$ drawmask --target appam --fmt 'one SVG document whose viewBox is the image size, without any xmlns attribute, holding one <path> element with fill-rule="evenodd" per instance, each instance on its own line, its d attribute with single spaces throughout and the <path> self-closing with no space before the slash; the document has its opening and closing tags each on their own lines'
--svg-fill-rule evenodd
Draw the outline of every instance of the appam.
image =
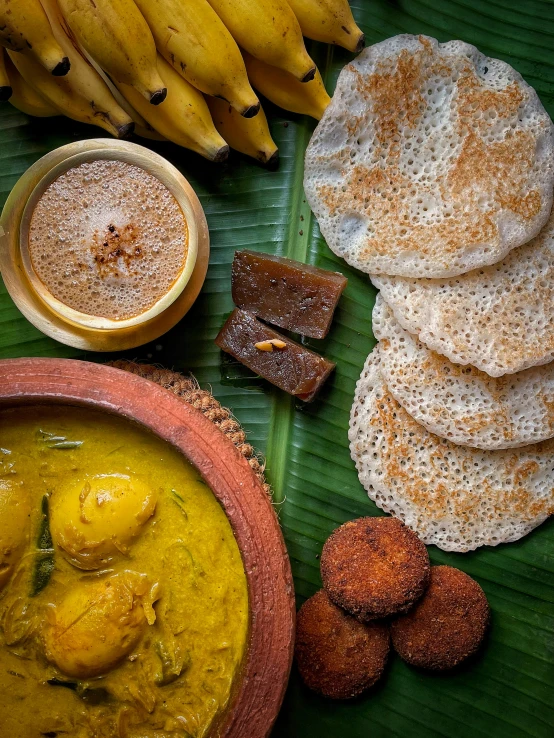
<svg viewBox="0 0 554 738">
<path fill-rule="evenodd" d="M 329 247 L 354 267 L 371 274 L 386 274 L 410 277 L 448 277 L 498 262 L 511 250 L 535 237 L 547 219 L 551 208 L 554 180 L 554 126 L 534 90 L 508 63 L 486 57 L 473 46 L 456 40 L 441 44 L 428 36 L 398 35 L 368 48 L 341 71 L 333 99 L 314 133 L 306 152 L 304 185 L 307 197 Z"/>
<path fill-rule="evenodd" d="M 543 522 L 554 510 L 554 441 L 550 440 L 518 449 L 487 451 L 456 445 L 429 432 L 414 420 L 390 394 L 381 375 L 378 358 L 370 353 L 358 382 L 351 413 L 349 437 L 351 454 L 357 468 L 359 479 L 371 498 L 381 509 L 398 517 L 427 544 L 434 544 L 446 551 L 465 552 L 483 546 L 518 540 Z"/>
<path fill-rule="evenodd" d="M 445 279 L 409 279 L 394 277 L 372 277 L 373 282 L 392 309 L 399 323 L 429 348 L 446 356 L 455 363 L 474 366 L 494 377 L 519 372 L 530 367 L 550 363 L 554 358 L 554 213 L 552 213 L 546 226 L 534 240 L 511 253 L 499 263 L 455 278 Z"/>
<path fill-rule="evenodd" d="M 428 430 L 455 443 L 490 450 L 516 447 L 538 442 L 554 437 L 554 363 L 528 369 L 517 374 L 494 378 L 471 366 L 461 366 L 430 350 L 401 326 L 379 293 L 373 312 L 373 332 L 380 342 L 376 350 L 380 363 L 380 371 L 391 394 L 414 419 Z"/>
</svg>

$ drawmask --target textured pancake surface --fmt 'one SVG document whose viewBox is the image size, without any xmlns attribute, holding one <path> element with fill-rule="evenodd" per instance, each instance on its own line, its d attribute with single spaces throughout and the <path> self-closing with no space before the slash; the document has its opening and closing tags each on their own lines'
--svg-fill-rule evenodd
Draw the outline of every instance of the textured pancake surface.
<svg viewBox="0 0 554 738">
<path fill-rule="evenodd" d="M 455 363 L 472 365 L 492 376 L 496 377 L 521 371 L 527 368 L 551 362 L 554 358 L 554 211 L 542 232 L 529 243 L 512 252 L 498 264 L 449 279 L 408 279 L 396 277 L 372 276 L 372 280 L 379 289 L 401 325 L 431 349 L 446 356 Z"/>
<path fill-rule="evenodd" d="M 430 433 L 413 419 L 390 394 L 380 373 L 378 358 L 370 353 L 357 385 L 351 415 L 349 436 L 351 453 L 361 482 L 370 497 L 381 509 L 398 517 L 427 544 L 434 544 L 445 550 L 463 552 L 482 546 L 518 540 L 543 522 L 554 510 L 554 440 L 515 449 L 486 451 L 457 445 Z"/>
<path fill-rule="evenodd" d="M 374 517 L 364 517 L 345 523 L 334 531 L 324 545 L 321 556 L 321 574 L 324 587 L 333 602 L 364 622 L 406 611 L 421 597 L 428 583 L 430 566 L 426 547 L 412 531 L 396 518 Z"/>
<path fill-rule="evenodd" d="M 348 699 L 356 696 L 373 685 L 382 675 L 386 664 L 390 646 L 389 631 L 387 625 L 381 622 L 361 623 L 333 604 L 324 590 L 320 590 L 303 604 L 297 616 L 295 655 L 301 676 L 308 687 L 327 697 L 337 699 Z"/>
<path fill-rule="evenodd" d="M 367 48 L 340 73 L 334 97 L 314 133 L 306 153 L 305 192 L 329 247 L 349 263 L 370 274 L 389 274 L 413 277 L 443 277 L 457 275 L 502 259 L 510 250 L 534 238 L 547 219 L 551 208 L 554 177 L 554 140 L 552 123 L 534 90 L 507 63 L 486 57 L 472 46 L 457 40 L 442 44 L 426 36 L 399 35 Z"/>
<path fill-rule="evenodd" d="M 461 366 L 430 350 L 401 326 L 379 293 L 373 312 L 372 326 L 375 336 L 381 341 L 375 350 L 379 358 L 381 374 L 390 392 L 409 414 L 431 432 L 458 444 L 490 450 L 516 447 L 538 442 L 554 437 L 554 363 L 528 369 L 517 374 L 494 378 L 471 366 Z"/>
<path fill-rule="evenodd" d="M 409 613 L 396 619 L 391 625 L 391 635 L 394 648 L 404 660 L 416 667 L 438 670 L 451 669 L 475 653 L 484 639 L 489 619 L 489 607 L 485 594 L 478 583 L 461 570 L 448 566 L 433 566 L 431 570 L 431 581 L 424 596 Z"/>
</svg>

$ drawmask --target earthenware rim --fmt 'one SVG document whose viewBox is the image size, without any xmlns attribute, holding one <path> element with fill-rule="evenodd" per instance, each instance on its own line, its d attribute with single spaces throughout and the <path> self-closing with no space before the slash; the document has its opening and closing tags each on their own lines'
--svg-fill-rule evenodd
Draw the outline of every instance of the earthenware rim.
<svg viewBox="0 0 554 738">
<path fill-rule="evenodd" d="M 234 699 L 216 733 L 219 738 L 265 738 L 269 733 L 280 708 L 289 676 L 293 654 L 295 613 L 294 592 L 289 559 L 276 515 L 270 500 L 250 467 L 229 439 L 200 412 L 166 390 L 147 380 L 119 369 L 77 360 L 30 358 L 0 360 L 0 408 L 19 404 L 52 403 L 87 406 L 119 415 L 148 429 L 180 450 L 198 469 L 224 508 L 233 528 L 242 556 L 249 589 L 250 609 L 250 640 L 240 682 L 237 686 Z"/>
<path fill-rule="evenodd" d="M 0 218 L 0 271 L 9 294 L 23 315 L 37 328 L 47 335 L 64 344 L 85 350 L 98 351 L 119 351 L 135 347 L 156 339 L 175 325 L 188 311 L 195 301 L 205 280 L 209 259 L 209 232 L 204 212 L 196 194 L 184 176 L 171 164 L 162 157 L 146 148 L 133 143 L 108 139 L 88 139 L 63 146 L 44 155 L 25 172 L 13 188 L 6 202 Z M 174 302 L 157 316 L 142 324 L 114 330 L 96 329 L 74 324 L 53 311 L 39 298 L 26 275 L 19 246 L 19 229 L 24 208 L 35 186 L 48 171 L 71 156 L 90 151 L 112 151 L 114 156 L 121 156 L 121 152 L 131 152 L 129 160 L 132 164 L 132 153 L 144 157 L 170 171 L 176 182 L 185 192 L 190 202 L 198 235 L 196 264 L 186 286 Z"/>
</svg>

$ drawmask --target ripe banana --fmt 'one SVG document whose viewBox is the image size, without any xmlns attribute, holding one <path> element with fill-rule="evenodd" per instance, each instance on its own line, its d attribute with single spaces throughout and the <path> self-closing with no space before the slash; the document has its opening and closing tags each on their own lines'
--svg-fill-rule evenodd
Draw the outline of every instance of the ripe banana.
<svg viewBox="0 0 554 738">
<path fill-rule="evenodd" d="M 276 165 L 278 160 L 278 149 L 271 137 L 265 112 L 261 108 L 256 118 L 246 119 L 238 114 L 227 102 L 211 97 L 206 98 L 216 128 L 231 148 L 256 159 L 264 164 Z"/>
<path fill-rule="evenodd" d="M 79 45 L 83 47 L 114 80 L 135 87 L 150 103 L 157 105 L 164 100 L 167 92 L 157 71 L 155 42 L 147 23 L 133 0 L 58 0 L 60 8 L 67 24 Z"/>
<path fill-rule="evenodd" d="M 155 140 L 166 140 L 164 137 L 157 133 L 143 117 L 130 104 L 117 88 L 108 75 L 103 71 L 95 60 L 81 47 L 81 52 L 94 68 L 106 84 L 118 104 L 131 118 L 135 124 L 134 133 L 139 136 Z"/>
<path fill-rule="evenodd" d="M 304 84 L 300 83 L 289 73 L 265 63 L 244 52 L 243 53 L 245 62 L 249 77 L 254 87 L 272 102 L 288 111 L 309 115 L 315 119 L 320 120 L 331 99 L 327 93 L 318 69 L 313 80 Z"/>
<path fill-rule="evenodd" d="M 151 126 L 148 123 L 146 128 L 139 125 L 135 125 L 135 134 L 140 137 L 156 141 L 168 141 L 165 137 L 159 133 Z"/>
<path fill-rule="evenodd" d="M 174 68 L 160 55 L 158 55 L 158 71 L 167 89 L 167 98 L 159 105 L 154 107 L 145 102 L 144 98 L 131 86 L 117 82 L 117 87 L 133 108 L 137 110 L 155 130 L 165 138 L 179 145 L 192 150 L 213 161 L 219 162 L 227 159 L 229 147 L 216 130 L 203 95 L 176 72 Z"/>
<path fill-rule="evenodd" d="M 47 14 L 55 39 L 71 62 L 71 71 L 64 77 L 55 77 L 49 74 L 31 57 L 9 51 L 9 55 L 17 69 L 30 86 L 68 117 L 78 121 L 100 126 L 114 136 L 121 138 L 128 136 L 132 132 L 134 125 L 132 119 L 117 103 L 104 82 L 95 70 L 83 57 L 65 32 L 61 15 L 56 0 L 42 0 L 44 9 Z"/>
<path fill-rule="evenodd" d="M 13 92 L 9 102 L 16 108 L 22 112 L 34 117 L 51 117 L 60 115 L 61 113 L 27 83 L 19 73 L 11 61 L 6 55 L 5 63 L 8 76 Z"/>
<path fill-rule="evenodd" d="M 60 78 L 52 77 L 32 58 L 9 51 L 9 56 L 21 75 L 30 86 L 63 114 L 70 118 L 81 122 L 99 126 L 118 138 L 127 137 L 134 128 L 133 120 L 119 107 L 109 91 L 93 69 L 83 60 L 87 70 L 85 75 L 81 76 L 81 70 L 73 68 L 70 75 Z"/>
<path fill-rule="evenodd" d="M 227 27 L 238 44 L 255 57 L 271 65 L 286 70 L 301 82 L 307 82 L 313 79 L 315 72 L 315 65 L 307 53 L 298 21 L 291 8 L 285 0 L 209 0 L 211 5 Z"/>
<path fill-rule="evenodd" d="M 9 99 L 13 92 L 6 66 L 6 54 L 3 48 L 0 45 L 0 101 L 5 101 Z"/>
<path fill-rule="evenodd" d="M 0 44 L 8 49 L 32 56 L 50 72 L 57 76 L 63 76 L 69 71 L 70 61 L 54 38 L 48 20 L 39 0 L 0 0 Z"/>
<path fill-rule="evenodd" d="M 203 92 L 227 100 L 242 116 L 253 117 L 259 110 L 259 100 L 250 85 L 240 52 L 235 41 L 219 17 L 206 0 L 135 0 L 152 30 L 159 53 L 192 85 Z"/>
<path fill-rule="evenodd" d="M 287 0 L 298 19 L 303 35 L 311 39 L 331 44 L 337 44 L 355 53 L 359 53 L 364 48 L 365 40 L 364 33 L 357 27 L 347 0 Z"/>
</svg>

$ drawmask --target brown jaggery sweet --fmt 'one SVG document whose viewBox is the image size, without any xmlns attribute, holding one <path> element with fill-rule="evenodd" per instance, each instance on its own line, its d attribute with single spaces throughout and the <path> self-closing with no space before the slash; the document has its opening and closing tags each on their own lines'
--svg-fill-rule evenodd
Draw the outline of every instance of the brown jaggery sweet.
<svg viewBox="0 0 554 738">
<path fill-rule="evenodd" d="M 336 365 L 306 348 L 273 330 L 260 321 L 250 312 L 236 308 L 227 320 L 215 340 L 217 345 L 252 370 L 278 387 L 306 402 L 311 401 Z"/>
<path fill-rule="evenodd" d="M 324 338 L 328 333 L 338 301 L 347 283 L 347 279 L 342 274 L 325 270 L 287 258 L 246 250 L 235 252 L 232 268 L 232 295 L 235 305 L 251 312 L 262 319 L 280 327 L 312 338 Z"/>
<path fill-rule="evenodd" d="M 383 674 L 389 651 L 389 634 L 387 625 L 383 622 L 375 621 L 368 624 L 362 624 L 331 602 L 325 590 L 320 590 L 303 604 L 297 616 L 295 655 L 300 674 L 307 687 L 332 699 L 349 699 L 355 697 L 375 684 Z"/>
</svg>

